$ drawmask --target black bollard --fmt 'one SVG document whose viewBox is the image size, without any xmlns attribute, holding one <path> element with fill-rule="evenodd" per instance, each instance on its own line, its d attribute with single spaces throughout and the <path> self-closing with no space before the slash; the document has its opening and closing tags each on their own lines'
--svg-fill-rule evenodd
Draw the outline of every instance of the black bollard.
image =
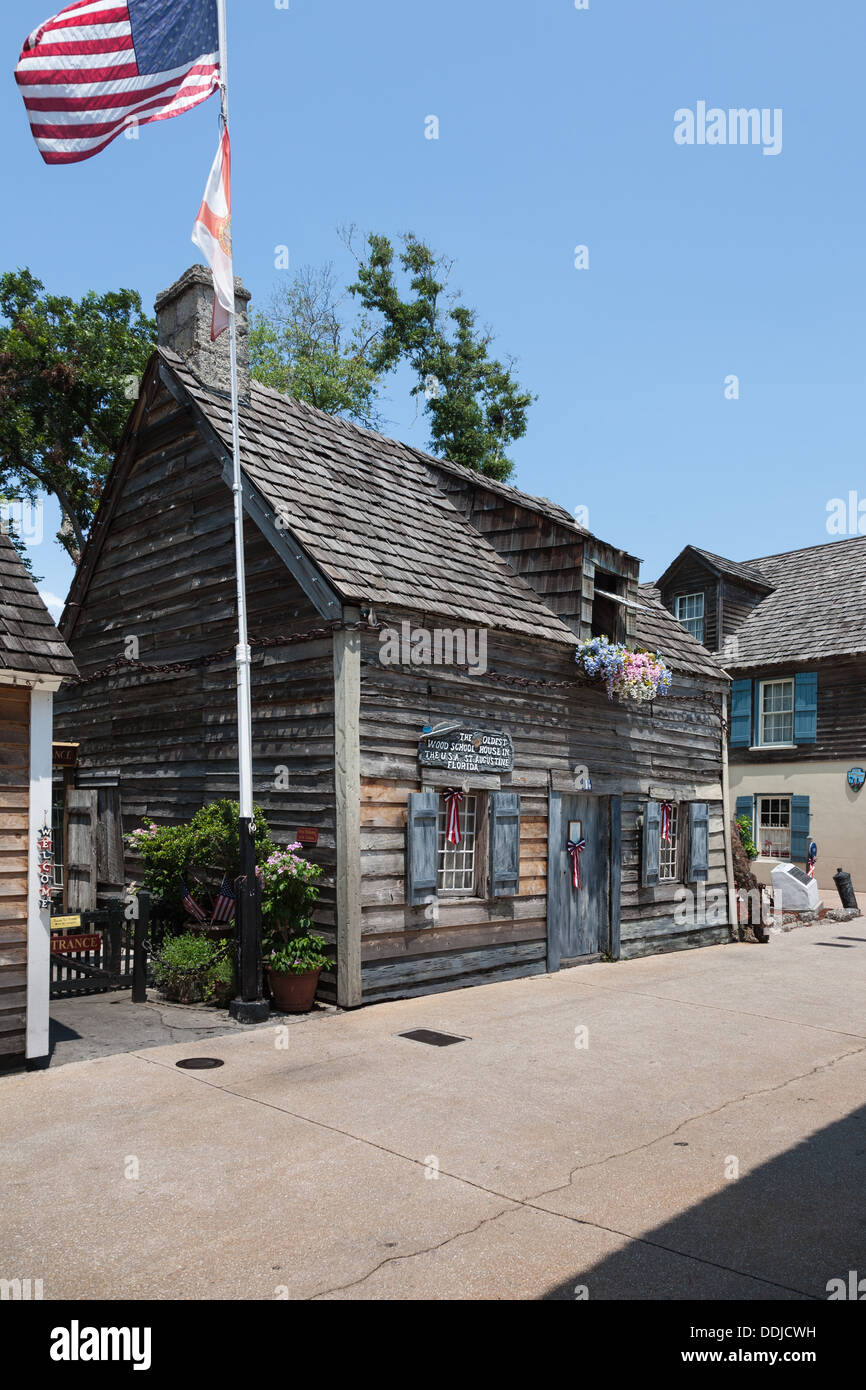
<svg viewBox="0 0 866 1390">
<path fill-rule="evenodd" d="M 834 882 L 837 888 L 843 907 L 847 909 L 859 909 L 850 874 L 840 867 L 834 877 Z"/>
</svg>

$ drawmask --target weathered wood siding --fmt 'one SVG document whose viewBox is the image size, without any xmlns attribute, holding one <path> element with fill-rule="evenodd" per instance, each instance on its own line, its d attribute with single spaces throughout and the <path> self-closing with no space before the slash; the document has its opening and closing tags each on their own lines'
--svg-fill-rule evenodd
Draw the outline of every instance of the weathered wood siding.
<svg viewBox="0 0 866 1390">
<path fill-rule="evenodd" d="M 822 661 L 807 660 L 797 664 L 778 664 L 759 670 L 730 668 L 734 678 L 755 680 L 793 677 L 800 671 L 816 671 L 818 675 L 817 720 L 817 741 L 786 749 L 731 747 L 729 755 L 731 762 L 739 764 L 758 763 L 786 764 L 793 762 L 849 758 L 862 764 L 866 742 L 866 656 L 841 656 Z"/>
<path fill-rule="evenodd" d="M 28 910 L 30 691 L 0 685 L 0 1055 L 24 1053 L 26 1040 L 26 977 Z"/>
<path fill-rule="evenodd" d="M 677 601 L 679 597 L 702 593 L 704 597 L 704 630 L 703 645 L 710 651 L 715 651 L 720 647 L 719 634 L 721 625 L 719 618 L 720 588 L 719 579 L 696 557 L 688 556 L 677 565 L 676 575 L 661 589 L 663 604 L 675 617 L 677 612 Z M 728 581 L 724 580 L 722 601 Z"/>
<path fill-rule="evenodd" d="M 623 596 L 637 600 L 639 561 L 590 535 L 565 526 L 556 516 L 530 507 L 484 485 L 483 478 L 466 479 L 443 467 L 438 475 L 439 486 L 468 521 L 579 637 L 589 637 L 592 618 L 592 599 L 596 567 L 623 578 Z M 634 637 L 634 609 L 622 609 L 624 638 Z"/>
<path fill-rule="evenodd" d="M 80 686 L 65 687 L 56 698 L 56 739 L 80 742 L 80 769 L 118 778 L 124 828 L 129 833 L 146 815 L 161 824 L 184 821 L 203 805 L 222 798 L 237 799 L 236 604 L 231 494 L 212 455 L 167 393 L 158 393 L 143 424 L 90 583 L 86 605 L 69 638 L 85 678 L 125 654 L 132 637 L 141 663 L 163 665 L 224 651 L 220 660 L 185 671 L 139 676 L 125 673 Z M 332 635 L 325 631 L 313 640 L 280 642 L 252 653 L 254 793 L 278 842 L 287 843 L 303 825 L 319 830 L 319 845 L 308 853 L 326 869 L 318 921 L 327 940 L 334 941 L 334 735 Z M 323 622 L 256 526 L 246 521 L 245 546 L 251 643 L 323 629 Z"/>
<path fill-rule="evenodd" d="M 674 923 L 674 885 L 640 888 L 638 815 L 649 796 L 710 800 L 710 887 L 725 887 L 720 724 L 706 703 L 694 701 L 659 702 L 654 712 L 628 710 L 596 687 L 580 684 L 570 654 L 529 641 L 489 634 L 488 674 L 470 675 L 465 668 L 382 666 L 376 635 L 366 636 L 363 647 L 361 724 L 363 917 L 362 953 L 364 1000 L 424 993 L 545 970 L 547 928 L 547 824 L 549 791 L 572 786 L 575 766 L 589 766 L 595 793 L 623 795 L 622 955 L 629 956 L 727 938 L 727 931 L 690 930 Z M 520 791 L 522 817 L 520 886 L 517 897 L 490 901 L 442 899 L 427 907 L 407 908 L 405 884 L 406 819 L 409 793 L 421 789 L 417 744 L 424 726 L 456 718 L 510 733 L 515 745 L 515 771 L 501 785 Z M 568 682 L 569 688 L 546 691 L 494 679 L 494 675 Z M 398 628 L 405 614 L 377 612 L 377 618 Z M 694 683 L 679 681 L 679 694 L 699 694 Z M 414 616 L 412 626 L 434 628 L 436 620 Z"/>
</svg>

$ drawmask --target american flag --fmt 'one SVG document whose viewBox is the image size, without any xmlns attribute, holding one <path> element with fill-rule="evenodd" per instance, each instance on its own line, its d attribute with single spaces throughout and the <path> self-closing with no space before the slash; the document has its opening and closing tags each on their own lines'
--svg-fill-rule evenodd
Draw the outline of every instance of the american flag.
<svg viewBox="0 0 866 1390">
<path fill-rule="evenodd" d="M 191 109 L 218 91 L 220 79 L 217 0 L 79 0 L 43 23 L 28 37 L 15 71 L 38 148 L 49 165 L 83 161 L 100 152 L 128 126 L 166 119 Z"/>
<path fill-rule="evenodd" d="M 230 884 L 226 876 L 224 876 L 212 913 L 212 924 L 228 923 L 233 919 L 235 911 L 235 898 Z"/>
<path fill-rule="evenodd" d="M 205 922 L 207 919 L 207 915 L 193 897 L 189 889 L 182 879 L 180 882 L 180 891 L 183 904 L 189 914 L 195 918 L 198 922 Z"/>
</svg>

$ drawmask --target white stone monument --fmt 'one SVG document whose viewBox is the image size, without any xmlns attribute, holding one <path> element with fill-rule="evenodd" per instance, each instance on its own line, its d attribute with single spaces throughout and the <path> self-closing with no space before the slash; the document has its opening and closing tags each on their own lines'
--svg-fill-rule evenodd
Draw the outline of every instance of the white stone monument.
<svg viewBox="0 0 866 1390">
<path fill-rule="evenodd" d="M 822 905 L 819 896 L 818 885 L 814 879 L 810 879 L 804 871 L 792 863 L 786 863 L 775 866 L 770 874 L 774 896 L 775 906 L 784 911 L 814 911 Z"/>
</svg>

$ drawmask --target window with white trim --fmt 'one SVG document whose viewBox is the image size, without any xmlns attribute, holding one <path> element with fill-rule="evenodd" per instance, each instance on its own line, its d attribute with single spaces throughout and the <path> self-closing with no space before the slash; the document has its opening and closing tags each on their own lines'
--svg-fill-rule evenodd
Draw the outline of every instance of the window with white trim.
<svg viewBox="0 0 866 1390">
<path fill-rule="evenodd" d="M 678 876 L 679 810 L 677 804 L 672 804 L 670 810 L 670 821 L 668 838 L 665 837 L 665 823 L 664 804 L 661 809 L 659 861 L 659 882 L 677 882 Z"/>
<path fill-rule="evenodd" d="M 757 848 L 763 857 L 784 860 L 789 860 L 791 856 L 791 797 L 758 796 L 758 823 Z"/>
<path fill-rule="evenodd" d="M 705 605 L 705 595 L 700 593 L 678 596 L 676 600 L 676 616 L 685 629 L 691 633 L 699 642 L 703 643 L 704 639 Z"/>
<path fill-rule="evenodd" d="M 465 795 L 459 809 L 461 839 L 459 845 L 450 844 L 447 839 L 448 805 L 445 796 L 441 797 L 438 821 L 439 852 L 438 869 L 438 886 L 440 895 L 472 896 L 475 892 L 476 880 L 476 851 L 478 839 L 479 796 L 470 793 Z"/>
<path fill-rule="evenodd" d="M 761 745 L 792 744 L 794 739 L 794 701 L 795 683 L 793 679 L 761 681 L 759 702 L 760 720 L 759 741 Z"/>
</svg>

